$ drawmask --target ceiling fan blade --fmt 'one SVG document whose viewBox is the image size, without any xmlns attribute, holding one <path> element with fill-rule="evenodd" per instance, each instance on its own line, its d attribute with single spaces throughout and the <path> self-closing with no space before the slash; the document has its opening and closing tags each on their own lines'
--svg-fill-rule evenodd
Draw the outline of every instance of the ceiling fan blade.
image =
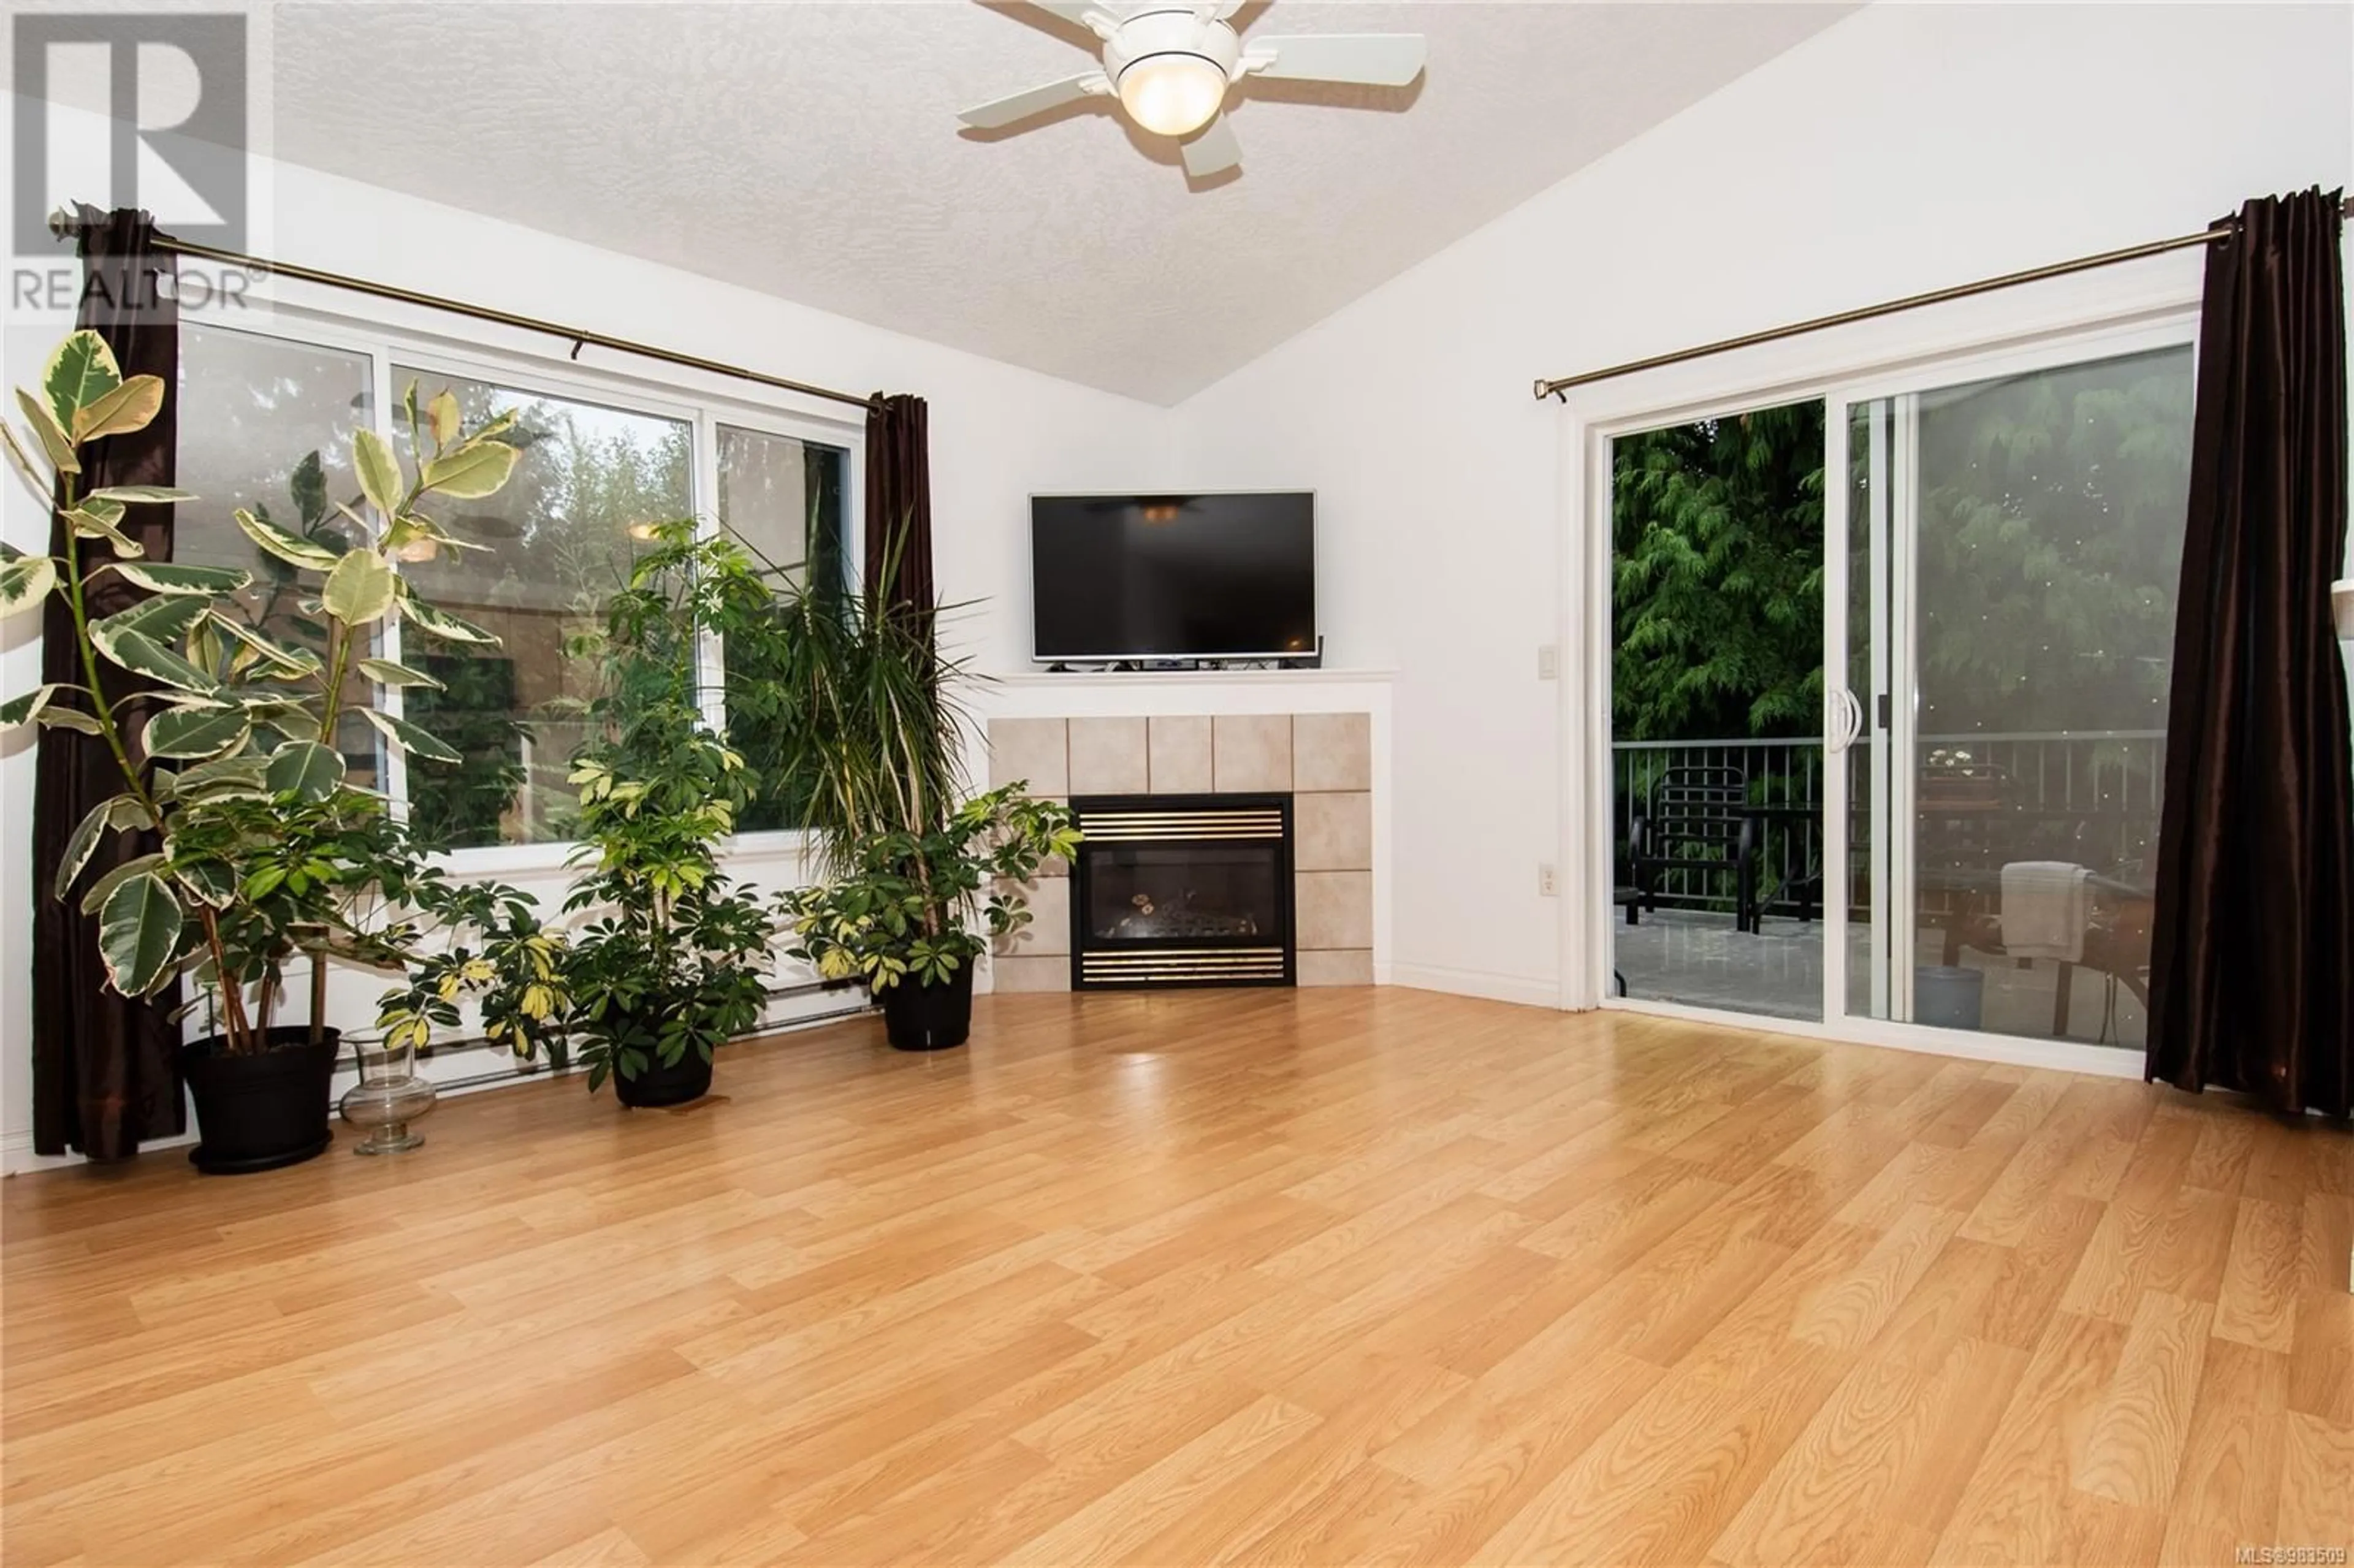
<svg viewBox="0 0 2354 1568">
<path fill-rule="evenodd" d="M 1121 12 L 1103 0 L 1027 0 L 1034 7 L 1049 13 L 1062 19 L 1092 31 L 1098 31 L 1087 19 L 1090 15 L 1099 16 L 1115 26 L 1122 18 Z"/>
<path fill-rule="evenodd" d="M 1251 38 L 1245 56 L 1245 66 L 1253 73 L 1273 79 L 1308 79 L 1394 87 L 1409 84 L 1422 70 L 1426 57 L 1426 39 L 1418 35 L 1337 35 Z"/>
<path fill-rule="evenodd" d="M 1222 115 L 1213 120 L 1202 132 L 1180 146 L 1186 175 L 1198 180 L 1238 165 L 1242 158 L 1239 143 L 1227 120 Z"/>
<path fill-rule="evenodd" d="M 969 127 L 981 130 L 994 130 L 1039 113 L 1108 90 L 1108 80 L 1099 69 L 1014 94 L 960 112 L 959 118 Z"/>
</svg>

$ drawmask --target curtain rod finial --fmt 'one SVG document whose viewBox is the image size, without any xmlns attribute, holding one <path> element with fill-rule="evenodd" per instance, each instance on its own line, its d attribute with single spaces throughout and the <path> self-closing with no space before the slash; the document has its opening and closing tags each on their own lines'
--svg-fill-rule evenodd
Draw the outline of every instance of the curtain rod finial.
<svg viewBox="0 0 2354 1568">
<path fill-rule="evenodd" d="M 1552 390 L 1545 380 L 1540 378 L 1533 381 L 1533 397 L 1538 400 L 1543 400 Z"/>
</svg>

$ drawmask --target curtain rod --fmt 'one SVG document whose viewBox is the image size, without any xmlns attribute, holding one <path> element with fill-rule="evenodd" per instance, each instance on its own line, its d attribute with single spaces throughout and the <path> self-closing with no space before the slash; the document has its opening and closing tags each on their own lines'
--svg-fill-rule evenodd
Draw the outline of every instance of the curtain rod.
<svg viewBox="0 0 2354 1568">
<path fill-rule="evenodd" d="M 1568 388 L 1907 311 L 2211 243 L 2236 232 L 2236 218 L 2193 233 L 2082 257 L 1790 323 L 1564 377 L 1535 380 L 1532 393 L 1538 400 L 1553 395 L 1565 403 Z M 2354 217 L 2354 198 L 2347 198 L 2341 205 L 2341 215 Z"/>
<path fill-rule="evenodd" d="M 571 341 L 574 360 L 584 346 L 592 345 L 760 385 L 870 409 L 872 398 L 576 327 L 313 268 L 257 257 L 179 239 L 158 232 L 154 238 L 157 249 L 176 254 L 444 312 Z M 52 214 L 48 227 L 60 239 L 79 232 L 80 221 L 62 210 Z"/>
</svg>

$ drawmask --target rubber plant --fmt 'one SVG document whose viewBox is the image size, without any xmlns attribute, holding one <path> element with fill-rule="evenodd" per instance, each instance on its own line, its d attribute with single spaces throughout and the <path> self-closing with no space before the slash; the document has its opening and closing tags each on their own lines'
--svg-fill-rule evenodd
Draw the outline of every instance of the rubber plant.
<svg viewBox="0 0 2354 1568">
<path fill-rule="evenodd" d="M 501 418 L 467 431 L 448 392 L 421 406 L 413 384 L 401 405 L 421 460 L 412 475 L 373 429 L 355 433 L 352 458 L 363 495 L 336 508 L 360 543 L 339 550 L 327 531 L 290 532 L 256 510 L 238 510 L 237 524 L 297 588 L 321 631 L 318 648 L 286 643 L 252 623 L 234 597 L 251 586 L 251 574 L 235 567 L 151 562 L 120 526 L 128 505 L 195 500 L 185 492 L 145 485 L 82 489 L 80 452 L 90 442 L 143 429 L 160 412 L 166 388 L 154 376 L 123 376 L 101 336 L 78 330 L 48 358 L 38 392 L 17 391 L 29 442 L 0 422 L 11 464 L 64 521 L 61 553 L 39 556 L 0 546 L 0 612 L 28 611 L 58 594 L 68 609 L 83 679 L 42 686 L 0 706 L 0 724 L 63 726 L 100 737 L 117 762 L 122 788 L 79 823 L 53 875 L 56 895 L 72 896 L 97 849 L 111 832 L 153 832 L 158 846 L 90 880 L 79 896 L 99 920 L 101 954 L 111 987 L 127 996 L 149 995 L 185 972 L 213 1011 L 223 1054 L 261 1053 L 293 959 L 311 959 L 310 1039 L 321 1039 L 328 959 L 396 969 L 414 961 L 436 913 L 467 912 L 378 794 L 350 782 L 336 736 L 356 718 L 420 765 L 456 760 L 449 747 L 373 700 L 384 689 L 434 685 L 430 676 L 376 654 L 378 634 L 396 620 L 424 643 L 495 644 L 490 634 L 418 599 L 395 567 L 401 553 L 424 544 L 469 549 L 424 512 L 429 500 L 486 497 L 504 486 L 516 460 Z M 146 596 L 127 609 L 93 618 L 90 587 L 111 572 Z"/>
</svg>

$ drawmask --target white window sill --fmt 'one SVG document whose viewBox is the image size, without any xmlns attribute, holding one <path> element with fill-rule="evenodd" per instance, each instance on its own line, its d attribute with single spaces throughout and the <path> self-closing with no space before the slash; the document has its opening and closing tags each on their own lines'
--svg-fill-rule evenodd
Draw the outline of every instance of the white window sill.
<svg viewBox="0 0 2354 1568">
<path fill-rule="evenodd" d="M 433 856 L 430 863 L 458 878 L 550 875 L 568 875 L 581 868 L 571 863 L 570 857 L 578 845 L 577 840 L 537 843 L 484 846 L 459 849 Z M 722 862 L 802 860 L 812 849 L 811 835 L 804 830 L 776 830 L 737 834 L 722 842 L 719 852 Z"/>
</svg>

